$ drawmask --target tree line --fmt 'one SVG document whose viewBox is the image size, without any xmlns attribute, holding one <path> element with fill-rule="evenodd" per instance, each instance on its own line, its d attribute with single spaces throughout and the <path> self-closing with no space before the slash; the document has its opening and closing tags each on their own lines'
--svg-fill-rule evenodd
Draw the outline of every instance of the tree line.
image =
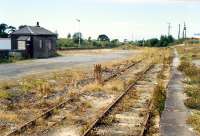
<svg viewBox="0 0 200 136">
<path fill-rule="evenodd" d="M 93 39 L 90 37 L 86 38 L 88 39 L 83 39 L 82 33 L 76 32 L 78 33 L 72 34 L 74 35 L 68 34 L 69 35 L 65 38 L 62 38 L 58 39 L 58 47 L 62 49 L 69 48 L 111 48 L 120 46 L 121 44 L 118 39 L 110 40 L 110 39 L 106 34 L 102 34 L 97 37 L 97 39 Z"/>
<path fill-rule="evenodd" d="M 161 39 L 155 38 L 154 38 L 146 40 L 140 40 L 132 43 L 138 46 L 154 47 L 164 47 L 175 44 L 175 43 L 178 41 L 174 39 L 172 35 L 166 36 L 163 35 L 159 38 Z"/>
<path fill-rule="evenodd" d="M 137 46 L 156 47 L 164 47 L 175 44 L 183 42 L 183 38 L 182 40 L 176 40 L 172 35 L 166 36 L 162 35 L 158 40 L 158 38 L 154 38 L 145 40 L 141 40 L 128 42 L 127 41 L 121 42 L 117 39 L 111 40 L 106 34 L 102 34 L 97 37 L 96 39 L 91 39 L 93 38 L 89 37 L 86 39 L 84 39 L 82 33 L 78 32 L 77 32 L 73 34 L 74 35 L 69 34 L 65 37 L 67 38 L 59 38 L 57 42 L 57 44 L 58 48 L 62 49 L 69 48 L 111 48 L 118 47 L 125 44 L 128 44 L 132 46 Z M 8 38 L 10 33 L 14 32 L 17 29 L 14 26 L 3 23 L 1 23 L 0 26 L 0 38 Z M 27 25 L 21 25 L 17 28 L 21 29 Z"/>
</svg>

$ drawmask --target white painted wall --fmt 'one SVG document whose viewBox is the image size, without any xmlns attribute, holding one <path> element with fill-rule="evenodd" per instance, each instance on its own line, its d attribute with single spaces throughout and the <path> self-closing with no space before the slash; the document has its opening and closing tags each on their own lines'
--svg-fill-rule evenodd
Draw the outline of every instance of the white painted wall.
<svg viewBox="0 0 200 136">
<path fill-rule="evenodd" d="M 11 49 L 11 39 L 9 38 L 0 38 L 0 50 L 3 49 Z"/>
</svg>

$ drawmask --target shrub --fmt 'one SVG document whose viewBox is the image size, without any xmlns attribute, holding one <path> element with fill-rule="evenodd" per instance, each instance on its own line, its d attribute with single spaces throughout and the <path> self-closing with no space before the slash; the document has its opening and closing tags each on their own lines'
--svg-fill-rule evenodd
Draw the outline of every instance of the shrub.
<svg viewBox="0 0 200 136">
<path fill-rule="evenodd" d="M 185 101 L 185 105 L 190 108 L 200 110 L 200 99 L 191 97 L 187 98 Z"/>
<path fill-rule="evenodd" d="M 154 97 L 153 95 L 154 99 L 153 97 L 154 103 L 154 109 L 159 112 L 160 116 L 165 107 L 166 94 L 166 90 L 163 85 L 163 83 L 159 83 L 155 88 L 154 93 Z"/>
</svg>

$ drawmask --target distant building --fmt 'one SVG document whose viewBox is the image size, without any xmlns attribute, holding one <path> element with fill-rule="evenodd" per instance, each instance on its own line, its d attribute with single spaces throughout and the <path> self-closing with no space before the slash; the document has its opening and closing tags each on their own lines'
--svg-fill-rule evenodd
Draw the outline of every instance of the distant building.
<svg viewBox="0 0 200 136">
<path fill-rule="evenodd" d="M 192 38 L 193 39 L 200 40 L 200 33 L 196 33 L 198 34 L 194 34 Z"/>
<path fill-rule="evenodd" d="M 11 36 L 11 47 L 12 51 L 20 51 L 24 52 L 25 56 L 31 58 L 46 58 L 54 56 L 56 52 L 56 46 L 57 34 L 50 31 L 42 27 L 41 28 L 38 21 L 36 26 L 25 26 L 22 28 L 12 33 L 11 32 L 10 38 Z"/>
</svg>

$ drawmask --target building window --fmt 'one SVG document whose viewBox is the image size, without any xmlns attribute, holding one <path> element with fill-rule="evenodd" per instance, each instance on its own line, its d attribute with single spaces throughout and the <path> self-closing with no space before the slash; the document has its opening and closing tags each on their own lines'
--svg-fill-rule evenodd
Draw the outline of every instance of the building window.
<svg viewBox="0 0 200 136">
<path fill-rule="evenodd" d="M 18 41 L 18 50 L 25 50 L 26 48 L 26 42 L 24 41 Z"/>
<path fill-rule="evenodd" d="M 45 40 L 45 41 L 46 48 L 47 46 L 50 51 L 52 49 L 52 45 L 51 40 Z"/>
<path fill-rule="evenodd" d="M 39 40 L 39 47 L 41 50 L 43 46 L 42 41 L 43 40 Z"/>
</svg>

